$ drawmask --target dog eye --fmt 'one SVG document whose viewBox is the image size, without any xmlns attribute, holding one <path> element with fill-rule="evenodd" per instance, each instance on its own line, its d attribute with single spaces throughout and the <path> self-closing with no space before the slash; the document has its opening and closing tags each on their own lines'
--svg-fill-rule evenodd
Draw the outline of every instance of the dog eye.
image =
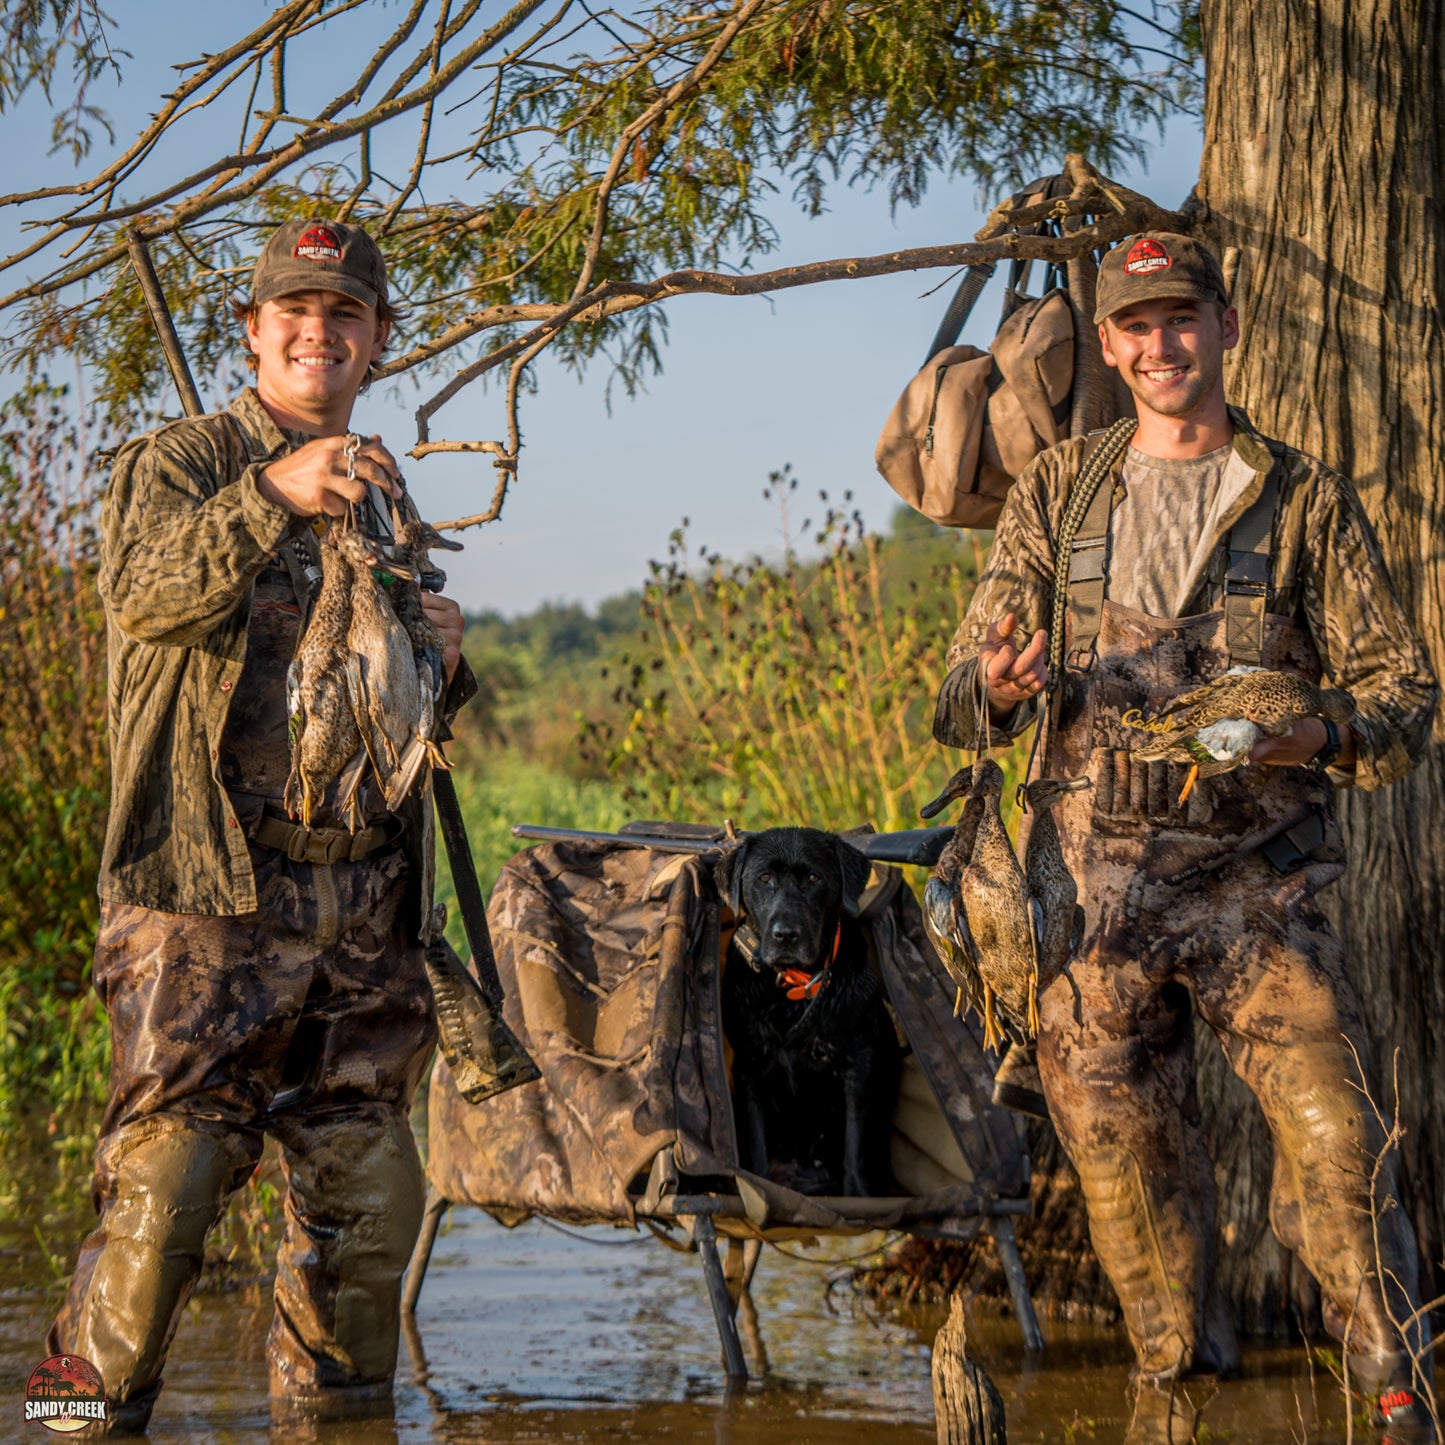
<svg viewBox="0 0 1445 1445">
<path fill-rule="evenodd" d="M 821 884 L 823 880 L 820 875 L 814 872 L 809 872 L 806 878 L 807 885 L 816 886 Z"/>
<path fill-rule="evenodd" d="M 759 875 L 758 881 L 761 885 L 771 887 L 774 881 L 773 877 L 770 872 L 765 872 Z"/>
</svg>

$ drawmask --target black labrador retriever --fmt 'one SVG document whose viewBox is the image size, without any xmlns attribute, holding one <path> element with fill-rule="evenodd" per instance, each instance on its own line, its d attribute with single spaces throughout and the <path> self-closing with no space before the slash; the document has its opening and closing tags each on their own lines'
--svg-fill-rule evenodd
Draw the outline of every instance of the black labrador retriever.
<svg viewBox="0 0 1445 1445">
<path fill-rule="evenodd" d="M 862 854 L 834 834 L 807 828 L 776 828 L 748 837 L 719 861 L 715 873 L 718 889 L 740 921 L 729 949 L 722 985 L 722 1023 L 734 1053 L 733 1098 L 743 1168 L 804 1193 L 862 1197 L 893 1192 L 886 1159 L 890 1122 L 897 1095 L 901 1050 L 856 914 L 871 866 Z"/>
</svg>

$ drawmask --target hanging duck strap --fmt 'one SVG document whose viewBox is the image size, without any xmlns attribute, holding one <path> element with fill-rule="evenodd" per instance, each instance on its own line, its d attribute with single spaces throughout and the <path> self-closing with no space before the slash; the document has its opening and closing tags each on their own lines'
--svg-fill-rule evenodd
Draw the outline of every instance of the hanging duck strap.
<svg viewBox="0 0 1445 1445">
<path fill-rule="evenodd" d="M 1072 632 L 1074 645 L 1069 654 L 1069 665 L 1091 666 L 1101 616 L 1107 572 L 1108 519 L 1112 490 L 1101 485 L 1114 470 L 1137 427 L 1137 419 L 1126 416 L 1104 430 L 1088 434 L 1079 472 L 1068 496 L 1055 549 L 1056 562 L 1049 626 L 1048 680 L 1024 778 L 1032 777 L 1034 759 L 1039 755 L 1045 735 L 1055 727 L 1065 665 L 1066 616 L 1072 601 L 1074 608 Z M 1067 572 L 1061 564 L 1068 557 Z"/>
<path fill-rule="evenodd" d="M 1113 490 L 1102 485 L 1113 473 L 1138 425 L 1136 418 L 1122 418 L 1105 431 L 1089 434 L 1080 471 L 1068 498 L 1055 551 L 1056 565 L 1050 624 L 1049 686 L 1051 699 L 1059 693 L 1064 668 L 1066 632 L 1072 639 L 1066 665 L 1087 671 L 1092 665 L 1106 590 L 1110 514 Z M 1067 572 L 1060 564 L 1067 558 Z"/>
</svg>

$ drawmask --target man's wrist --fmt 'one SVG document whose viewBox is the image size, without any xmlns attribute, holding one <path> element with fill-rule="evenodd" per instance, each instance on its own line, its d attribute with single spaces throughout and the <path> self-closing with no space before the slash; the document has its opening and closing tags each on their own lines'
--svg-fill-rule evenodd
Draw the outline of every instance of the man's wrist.
<svg viewBox="0 0 1445 1445">
<path fill-rule="evenodd" d="M 1317 773 L 1324 774 L 1337 763 L 1345 745 L 1339 728 L 1331 719 L 1319 718 L 1326 732 L 1326 740 L 1305 765 Z"/>
</svg>

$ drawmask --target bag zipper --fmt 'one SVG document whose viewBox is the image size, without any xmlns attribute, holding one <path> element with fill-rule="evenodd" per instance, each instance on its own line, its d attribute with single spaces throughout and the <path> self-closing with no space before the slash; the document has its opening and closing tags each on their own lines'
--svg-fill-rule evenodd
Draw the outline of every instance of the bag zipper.
<svg viewBox="0 0 1445 1445">
<path fill-rule="evenodd" d="M 934 449 L 934 435 L 936 416 L 939 402 L 939 398 L 946 370 L 955 363 L 940 364 L 936 369 L 935 383 L 928 424 L 924 440 L 924 453 L 931 456 Z"/>
</svg>

